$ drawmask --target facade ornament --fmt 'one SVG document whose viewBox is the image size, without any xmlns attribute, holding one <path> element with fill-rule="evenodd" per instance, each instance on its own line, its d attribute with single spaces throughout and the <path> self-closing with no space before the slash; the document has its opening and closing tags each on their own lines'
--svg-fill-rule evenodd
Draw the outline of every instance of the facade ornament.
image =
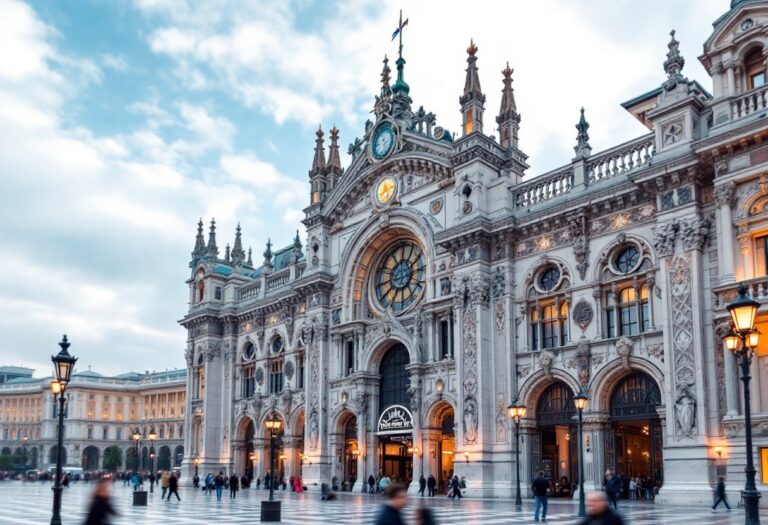
<svg viewBox="0 0 768 525">
<path fill-rule="evenodd" d="M 589 244 L 587 233 L 587 219 L 586 214 L 582 212 L 578 212 L 568 217 L 568 221 L 570 229 L 571 237 L 576 263 L 576 267 L 580 277 L 583 281 L 585 279 L 588 266 Z"/>
<path fill-rule="evenodd" d="M 309 441 L 310 449 L 315 451 L 318 447 L 319 431 L 319 426 L 317 413 L 313 411 L 310 417 Z"/>
<path fill-rule="evenodd" d="M 718 205 L 722 207 L 730 207 L 734 206 L 736 185 L 734 181 L 730 181 L 715 187 L 714 192 L 715 200 Z"/>
<path fill-rule="evenodd" d="M 495 321 L 496 329 L 498 333 L 503 333 L 505 325 L 505 305 L 503 300 L 497 300 L 495 303 Z"/>
<path fill-rule="evenodd" d="M 194 355 L 194 351 L 191 345 L 185 349 L 185 358 L 187 365 L 187 367 L 191 367 L 193 365 Z"/>
<path fill-rule="evenodd" d="M 206 247 L 203 234 L 203 222 L 201 217 L 198 223 L 198 225 L 195 245 L 191 255 L 193 260 L 206 256 Z"/>
<path fill-rule="evenodd" d="M 254 376 L 256 381 L 259 385 L 263 384 L 264 378 L 264 371 L 262 367 L 258 367 L 255 371 L 255 372 Z"/>
<path fill-rule="evenodd" d="M 271 238 L 268 238 L 268 240 L 265 251 L 263 253 L 264 259 L 263 266 L 270 268 L 273 266 L 272 261 L 273 256 Z"/>
<path fill-rule="evenodd" d="M 290 380 L 292 378 L 294 371 L 294 366 L 292 361 L 288 360 L 285 364 L 284 370 L 284 374 L 286 378 L 286 379 Z"/>
<path fill-rule="evenodd" d="M 590 157 L 592 148 L 589 142 L 588 128 L 591 127 L 585 118 L 585 110 L 582 106 L 580 110 L 580 117 L 579 121 L 576 125 L 577 133 L 577 138 L 576 136 L 577 143 L 574 149 L 576 155 L 576 159 L 584 159 Z"/>
<path fill-rule="evenodd" d="M 507 423 L 508 419 L 503 395 L 500 392 L 497 397 L 496 410 L 496 443 L 507 443 Z"/>
<path fill-rule="evenodd" d="M 580 329 L 584 332 L 592 320 L 594 314 L 592 305 L 582 297 L 573 308 L 572 317 L 573 321 L 576 322 Z"/>
<path fill-rule="evenodd" d="M 630 370 L 630 357 L 634 348 L 634 342 L 626 336 L 622 336 L 616 343 L 616 351 L 617 355 L 622 361 L 622 365 L 625 369 Z"/>
<path fill-rule="evenodd" d="M 685 251 L 699 250 L 703 250 L 710 233 L 711 225 L 709 219 L 696 216 L 681 219 L 675 218 L 663 225 L 655 229 L 655 240 L 654 244 L 659 257 L 671 257 L 675 252 L 676 240 L 679 239 Z"/>
<path fill-rule="evenodd" d="M 210 258 L 214 259 L 218 258 L 219 251 L 217 246 L 216 239 L 216 226 L 215 219 L 212 219 L 210 225 L 209 233 L 209 237 L 206 250 L 206 256 Z"/>
<path fill-rule="evenodd" d="M 291 393 L 287 383 L 286 383 L 281 396 L 283 405 L 283 409 L 284 413 L 289 414 L 291 410 L 292 400 L 293 402 L 293 397 Z"/>
<path fill-rule="evenodd" d="M 463 385 L 465 395 L 473 396 L 477 394 L 478 384 L 477 359 L 476 307 L 471 305 L 464 309 L 462 322 L 463 342 Z"/>
<path fill-rule="evenodd" d="M 690 254 L 678 254 L 668 265 L 668 272 L 670 276 L 671 313 L 672 319 L 672 347 L 671 351 L 674 383 L 678 398 L 676 405 L 678 428 L 682 435 L 687 437 L 691 435 L 695 426 L 695 421 L 693 415 L 695 402 L 695 398 L 692 393 L 696 382 L 696 367 L 694 350 L 693 309 L 691 291 L 691 281 Z"/>
<path fill-rule="evenodd" d="M 679 48 L 679 42 L 675 38 L 676 31 L 672 30 L 670 33 L 671 40 L 668 44 L 668 49 L 667 58 L 664 63 L 664 69 L 667 74 L 668 78 L 663 84 L 664 89 L 668 91 L 674 90 L 679 83 L 688 82 L 681 72 L 685 64 L 685 60 L 680 53 Z"/>
<path fill-rule="evenodd" d="M 497 266 L 493 275 L 492 290 L 494 299 L 499 299 L 505 294 L 506 290 L 506 278 L 503 266 Z"/>
<path fill-rule="evenodd" d="M 417 412 L 419 409 L 421 404 L 420 393 L 420 388 L 414 386 L 408 387 L 407 393 L 410 403 L 410 408 L 412 412 Z"/>
<path fill-rule="evenodd" d="M 204 358 L 205 356 L 206 361 L 210 362 L 220 355 L 221 349 L 221 344 L 218 342 L 208 342 L 203 352 Z"/>
<path fill-rule="evenodd" d="M 659 257 L 669 257 L 674 253 L 675 245 L 675 240 L 679 226 L 676 219 L 675 219 L 654 229 L 655 236 L 654 245 Z"/>
<path fill-rule="evenodd" d="M 676 413 L 677 431 L 676 433 L 678 437 L 690 438 L 694 438 L 696 402 L 694 395 L 688 387 L 684 387 L 681 391 L 676 401 L 675 408 Z"/>
<path fill-rule="evenodd" d="M 474 397 L 470 396 L 465 399 L 464 404 L 463 422 L 464 426 L 464 440 L 465 444 L 472 444 L 477 442 L 478 434 L 477 435 L 478 425 L 478 406 Z"/>
<path fill-rule="evenodd" d="M 578 379 L 583 391 L 587 391 L 590 378 L 591 366 L 590 360 L 591 356 L 590 342 L 582 335 L 577 344 L 575 362 Z"/>
<path fill-rule="evenodd" d="M 554 355 L 548 350 L 541 350 L 538 361 L 539 366 L 544 372 L 546 377 L 551 378 L 552 374 L 552 367 L 554 359 Z"/>
<path fill-rule="evenodd" d="M 243 251 L 241 236 L 241 227 L 239 221 L 236 228 L 236 235 L 234 245 L 230 253 L 231 261 L 233 265 L 238 266 L 242 266 L 245 260 L 246 255 L 244 249 Z"/>
</svg>

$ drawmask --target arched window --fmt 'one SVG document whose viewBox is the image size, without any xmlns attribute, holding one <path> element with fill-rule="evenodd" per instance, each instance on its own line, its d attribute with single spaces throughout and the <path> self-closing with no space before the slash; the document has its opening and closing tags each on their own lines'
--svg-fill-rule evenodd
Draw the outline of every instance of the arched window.
<svg viewBox="0 0 768 525">
<path fill-rule="evenodd" d="M 241 386 L 242 384 L 242 389 L 241 394 L 242 398 L 252 398 L 255 392 L 255 364 L 253 360 L 255 356 L 255 348 L 252 342 L 248 341 L 243 347 L 241 359 L 243 365 Z"/>
<path fill-rule="evenodd" d="M 746 76 L 748 90 L 754 89 L 763 86 L 766 82 L 766 69 L 765 60 L 763 56 L 762 49 L 757 48 L 747 54 L 744 60 L 744 65 Z"/>
<path fill-rule="evenodd" d="M 564 291 L 566 287 L 567 279 L 560 267 L 550 264 L 542 269 L 536 274 L 528 295 L 531 300 L 529 304 L 529 332 L 532 351 L 559 347 L 569 343 L 569 306 Z"/>
<path fill-rule="evenodd" d="M 202 280 L 197 283 L 197 301 L 200 302 L 204 300 L 205 292 L 205 284 Z"/>
<path fill-rule="evenodd" d="M 409 376 L 405 366 L 409 363 L 409 355 L 406 347 L 402 344 L 398 343 L 387 351 L 383 357 L 379 369 L 381 377 L 380 390 L 380 409 L 384 409 L 389 406 L 396 404 L 405 404 L 408 400 L 407 392 L 409 385 Z"/>
<path fill-rule="evenodd" d="M 279 354 L 283 352 L 284 348 L 284 342 L 282 338 L 283 337 L 277 336 L 272 340 L 271 346 L 271 350 L 273 354 Z"/>
<path fill-rule="evenodd" d="M 548 387 L 542 394 L 537 406 L 536 416 L 539 424 L 545 424 L 549 425 L 560 424 L 564 424 L 568 425 L 572 423 L 572 419 L 576 413 L 576 409 L 573 400 L 574 393 L 567 385 L 561 382 L 556 382 Z"/>
<path fill-rule="evenodd" d="M 602 277 L 604 291 L 601 298 L 604 321 L 604 336 L 608 338 L 637 335 L 652 330 L 652 320 L 651 297 L 648 279 L 652 272 L 650 257 L 645 253 L 639 244 L 627 241 L 613 250 L 608 263 L 603 270 Z"/>
<path fill-rule="evenodd" d="M 283 388 L 283 359 L 274 359 L 270 365 L 270 371 L 269 394 L 277 394 L 281 392 Z"/>
<path fill-rule="evenodd" d="M 610 410 L 612 419 L 641 419 L 651 417 L 657 417 L 656 407 L 661 404 L 661 397 L 659 388 L 655 381 L 645 373 L 636 372 L 627 376 L 616 386 L 611 397 Z"/>
</svg>

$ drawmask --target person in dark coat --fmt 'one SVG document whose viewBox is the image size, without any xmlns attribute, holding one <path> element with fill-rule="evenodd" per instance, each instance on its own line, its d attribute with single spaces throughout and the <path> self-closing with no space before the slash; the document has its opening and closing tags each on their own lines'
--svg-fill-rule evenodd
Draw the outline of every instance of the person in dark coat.
<svg viewBox="0 0 768 525">
<path fill-rule="evenodd" d="M 393 483 L 386 487 L 385 492 L 386 501 L 376 518 L 375 525 L 406 525 L 402 517 L 401 512 L 407 505 L 407 494 L 405 486 L 398 483 Z"/>
<path fill-rule="evenodd" d="M 171 501 L 170 500 L 172 495 L 176 496 L 178 501 L 181 501 L 178 492 L 178 479 L 175 474 L 176 473 L 171 473 L 169 479 L 169 483 L 167 500 Z"/>
<path fill-rule="evenodd" d="M 429 508 L 425 507 L 421 507 L 416 510 L 415 516 L 415 521 L 416 525 L 437 525 L 434 516 L 432 512 Z"/>
<path fill-rule="evenodd" d="M 235 499 L 239 488 L 239 478 L 234 472 L 229 479 L 230 499 Z"/>
<path fill-rule="evenodd" d="M 371 494 L 375 494 L 375 489 L 376 481 L 373 475 L 371 473 L 368 478 L 369 493 Z"/>
<path fill-rule="evenodd" d="M 435 494 L 435 490 L 437 483 L 436 479 L 431 473 L 427 481 L 428 495 L 428 496 L 433 497 Z"/>
<path fill-rule="evenodd" d="M 104 478 L 99 480 L 93 494 L 88 514 L 84 525 L 110 525 L 110 516 L 117 516 L 117 513 L 111 503 L 110 498 L 110 490 L 111 484 L 108 479 Z"/>
<path fill-rule="evenodd" d="M 423 475 L 421 475 L 419 481 L 419 490 L 418 492 L 423 498 L 426 487 L 426 480 Z"/>
<path fill-rule="evenodd" d="M 720 476 L 718 480 L 715 491 L 716 500 L 712 508 L 714 511 L 718 506 L 722 502 L 729 512 L 731 509 L 726 499 L 725 484 L 724 477 Z"/>
<path fill-rule="evenodd" d="M 540 469 L 537 473 L 537 477 L 532 481 L 532 491 L 535 499 L 534 522 L 539 522 L 540 510 L 541 512 L 541 521 L 546 523 L 546 519 L 548 504 L 548 495 L 549 483 L 544 476 L 544 471 Z"/>
<path fill-rule="evenodd" d="M 610 508 L 608 501 L 608 495 L 604 492 L 593 492 L 586 495 L 586 504 L 587 516 L 578 523 L 578 525 L 624 525 L 622 518 Z"/>
<path fill-rule="evenodd" d="M 451 500 L 458 496 L 459 500 L 463 497 L 462 496 L 459 478 L 456 474 L 450 482 L 451 491 L 450 494 Z"/>
<path fill-rule="evenodd" d="M 606 486 L 606 493 L 609 501 L 612 506 L 617 510 L 617 499 L 621 491 L 621 481 L 619 477 L 615 475 L 614 471 L 609 470 L 608 473 L 605 488 Z"/>
</svg>

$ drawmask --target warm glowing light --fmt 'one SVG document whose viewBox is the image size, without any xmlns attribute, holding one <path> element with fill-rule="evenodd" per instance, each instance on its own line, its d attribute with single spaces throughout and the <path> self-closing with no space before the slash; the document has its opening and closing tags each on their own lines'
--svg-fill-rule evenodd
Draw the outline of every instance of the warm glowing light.
<svg viewBox="0 0 768 525">
<path fill-rule="evenodd" d="M 760 303 L 747 296 L 747 292 L 743 283 L 741 283 L 738 290 L 739 296 L 726 307 L 731 315 L 735 329 L 738 333 L 745 334 L 752 332 L 754 325 L 756 314 Z"/>
<path fill-rule="evenodd" d="M 575 407 L 580 411 L 582 411 L 586 409 L 589 399 L 586 393 L 582 391 L 575 395 L 573 399 Z"/>
<path fill-rule="evenodd" d="M 51 392 L 54 396 L 59 395 L 62 391 L 62 384 L 57 381 L 58 380 L 53 380 L 52 382 L 51 380 L 50 388 Z"/>
</svg>

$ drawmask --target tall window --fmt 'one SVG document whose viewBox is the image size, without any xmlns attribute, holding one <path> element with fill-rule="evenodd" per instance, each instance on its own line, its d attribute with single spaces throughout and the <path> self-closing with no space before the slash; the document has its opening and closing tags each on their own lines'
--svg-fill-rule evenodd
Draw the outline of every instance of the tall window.
<svg viewBox="0 0 768 525">
<path fill-rule="evenodd" d="M 651 315 L 649 287 L 645 281 L 646 275 L 640 274 L 641 270 L 650 269 L 650 261 L 642 256 L 640 248 L 634 245 L 620 247 L 614 254 L 611 265 L 605 270 L 604 276 L 610 280 L 610 288 L 604 291 L 602 300 L 605 323 L 605 336 L 609 338 L 624 336 L 633 336 L 651 330 Z"/>
<path fill-rule="evenodd" d="M 768 236 L 763 236 L 755 238 L 755 262 L 756 276 L 764 276 L 768 275 Z"/>
<path fill-rule="evenodd" d="M 303 390 L 304 386 L 305 366 L 305 361 L 303 355 L 299 355 L 297 358 L 298 372 L 297 370 L 298 378 L 298 388 Z"/>
<path fill-rule="evenodd" d="M 272 361 L 270 368 L 270 375 L 269 390 L 270 394 L 276 394 L 281 392 L 283 388 L 283 359 L 276 359 Z"/>
<path fill-rule="evenodd" d="M 253 363 L 249 363 L 243 368 L 242 391 L 242 398 L 250 398 L 254 396 L 255 390 L 255 366 Z"/>
<path fill-rule="evenodd" d="M 766 69 L 765 60 L 763 56 L 762 49 L 755 49 L 746 56 L 744 62 L 745 71 L 747 79 L 747 89 L 754 89 L 763 86 L 766 82 Z"/>
<path fill-rule="evenodd" d="M 201 354 L 198 359 L 197 364 L 194 370 L 194 386 L 193 393 L 196 399 L 203 399 L 204 395 L 205 385 L 205 376 L 204 359 Z"/>
<path fill-rule="evenodd" d="M 355 366 L 355 344 L 353 339 L 351 339 L 346 342 L 346 356 L 345 375 L 349 375 L 354 372 Z"/>
<path fill-rule="evenodd" d="M 538 273 L 533 286 L 529 292 L 529 297 L 533 300 L 529 305 L 529 338 L 532 350 L 538 350 L 554 348 L 568 344 L 569 340 L 569 308 L 564 291 L 565 277 L 556 265 L 548 265 Z"/>
<path fill-rule="evenodd" d="M 439 321 L 438 326 L 439 347 L 440 357 L 442 359 L 452 359 L 454 354 L 453 341 L 453 325 L 452 316 L 449 310 L 446 316 Z"/>
<path fill-rule="evenodd" d="M 409 363 L 409 355 L 407 350 L 404 345 L 399 343 L 387 351 L 381 362 L 379 371 L 381 376 L 380 391 L 380 408 L 383 409 L 394 404 L 403 404 L 408 401 L 407 392 L 409 385 L 409 376 L 405 366 Z"/>
</svg>

